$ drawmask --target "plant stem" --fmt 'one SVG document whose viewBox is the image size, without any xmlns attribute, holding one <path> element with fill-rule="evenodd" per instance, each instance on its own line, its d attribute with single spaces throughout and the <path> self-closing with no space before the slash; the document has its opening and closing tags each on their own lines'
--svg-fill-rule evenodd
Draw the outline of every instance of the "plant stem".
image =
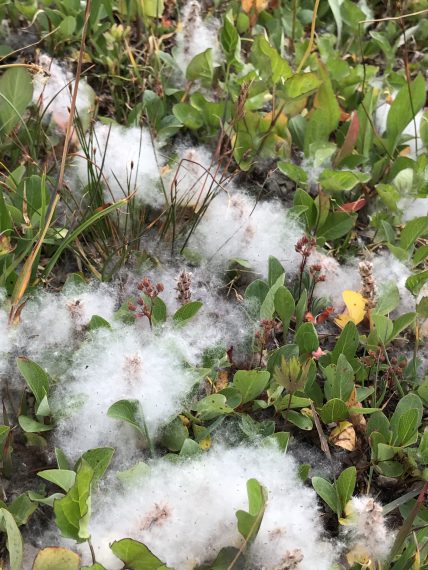
<svg viewBox="0 0 428 570">
<path fill-rule="evenodd" d="M 313 13 L 309 43 L 304 55 L 297 69 L 296 73 L 300 73 L 302 70 L 306 61 L 310 55 L 314 44 L 315 32 L 316 22 L 318 10 L 319 8 L 320 0 L 315 0 L 315 3 Z"/>
</svg>

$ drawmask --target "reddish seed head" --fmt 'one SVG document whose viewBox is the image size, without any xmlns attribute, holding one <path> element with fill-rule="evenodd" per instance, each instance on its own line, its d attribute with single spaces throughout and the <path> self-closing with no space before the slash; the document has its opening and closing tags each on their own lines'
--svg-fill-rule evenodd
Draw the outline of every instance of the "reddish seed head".
<svg viewBox="0 0 428 570">
<path fill-rule="evenodd" d="M 135 311 L 137 309 L 136 305 L 130 302 L 128 304 L 128 309 L 131 311 Z"/>
<path fill-rule="evenodd" d="M 156 286 L 156 288 L 158 292 L 162 292 L 164 291 L 164 287 L 163 283 L 158 283 Z"/>
</svg>

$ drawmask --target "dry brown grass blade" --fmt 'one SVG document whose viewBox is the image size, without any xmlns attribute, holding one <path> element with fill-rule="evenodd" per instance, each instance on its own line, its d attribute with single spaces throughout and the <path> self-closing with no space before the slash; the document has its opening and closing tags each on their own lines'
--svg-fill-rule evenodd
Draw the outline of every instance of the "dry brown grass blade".
<svg viewBox="0 0 428 570">
<path fill-rule="evenodd" d="M 12 296 L 12 303 L 9 318 L 9 322 L 14 322 L 19 316 L 18 309 L 21 301 L 28 287 L 35 262 L 53 218 L 57 206 L 60 198 L 64 180 L 65 166 L 73 130 L 73 124 L 76 107 L 76 103 L 83 59 L 86 37 L 90 15 L 91 5 L 91 0 L 87 0 L 78 61 L 69 114 L 59 175 L 56 189 L 45 224 L 37 241 L 31 253 L 25 262 L 17 281 Z"/>
</svg>

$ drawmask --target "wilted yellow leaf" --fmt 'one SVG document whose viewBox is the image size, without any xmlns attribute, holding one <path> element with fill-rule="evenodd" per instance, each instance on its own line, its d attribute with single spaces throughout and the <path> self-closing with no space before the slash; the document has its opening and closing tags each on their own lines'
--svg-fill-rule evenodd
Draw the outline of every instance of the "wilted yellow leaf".
<svg viewBox="0 0 428 570">
<path fill-rule="evenodd" d="M 352 566 L 358 564 L 362 565 L 362 569 L 369 570 L 376 570 L 375 563 L 369 557 L 368 553 L 362 545 L 358 544 L 352 550 L 347 553 L 346 557 L 349 565 Z"/>
<path fill-rule="evenodd" d="M 342 330 L 346 324 L 350 321 L 354 322 L 357 325 L 364 319 L 366 311 L 366 300 L 361 293 L 350 290 L 346 290 L 342 292 L 342 297 L 346 306 L 347 312 L 339 315 L 334 321 Z"/>
<path fill-rule="evenodd" d="M 354 451 L 356 447 L 356 434 L 353 426 L 350 422 L 344 421 L 339 423 L 337 427 L 332 431 L 329 437 L 330 442 L 337 446 L 350 451 Z"/>
<path fill-rule="evenodd" d="M 359 413 L 353 413 L 349 415 L 353 425 L 357 430 L 364 431 L 366 427 L 367 422 L 363 415 Z M 346 404 L 348 408 L 355 407 L 363 409 L 363 407 L 361 403 L 357 401 L 357 393 L 355 385 Z"/>
<path fill-rule="evenodd" d="M 218 392 L 223 389 L 227 387 L 228 383 L 228 372 L 223 370 L 222 370 L 217 373 L 217 378 L 215 381 L 215 391 Z"/>
<path fill-rule="evenodd" d="M 268 4 L 268 0 L 241 0 L 241 4 L 243 12 L 249 13 L 253 9 L 258 13 L 259 13 L 267 8 Z"/>
</svg>

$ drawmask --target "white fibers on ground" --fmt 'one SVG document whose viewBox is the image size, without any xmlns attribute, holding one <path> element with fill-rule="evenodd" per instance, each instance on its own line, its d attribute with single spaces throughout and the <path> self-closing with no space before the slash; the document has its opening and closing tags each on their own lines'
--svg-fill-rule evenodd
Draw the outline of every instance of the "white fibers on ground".
<svg viewBox="0 0 428 570">
<path fill-rule="evenodd" d="M 106 202 L 117 201 L 134 193 L 138 201 L 156 208 L 161 207 L 164 203 L 164 196 L 160 186 L 159 165 L 154 144 L 147 129 L 135 127 L 127 128 L 113 123 L 108 125 L 97 122 L 86 141 L 90 156 L 86 157 L 81 149 L 67 172 L 70 180 L 70 186 L 80 186 L 80 191 L 89 183 L 98 181 L 103 185 Z"/>
<path fill-rule="evenodd" d="M 69 111 L 71 103 L 71 95 L 74 84 L 74 75 L 64 67 L 59 65 L 57 61 L 46 54 L 41 54 L 39 60 L 39 64 L 45 73 L 40 72 L 35 75 L 33 81 L 33 103 L 39 106 L 41 112 L 53 122 L 61 131 L 65 132 L 69 117 Z M 85 79 L 81 78 L 79 84 L 76 102 L 76 112 L 85 127 L 88 123 L 91 110 L 94 100 L 94 93 L 91 87 L 87 83 Z"/>
<path fill-rule="evenodd" d="M 73 457 L 77 457 L 89 448 L 110 445 L 118 448 L 118 454 L 129 459 L 138 447 L 136 439 L 127 427 L 122 426 L 118 432 L 118 423 L 107 416 L 107 409 L 118 400 L 133 399 L 140 402 L 150 436 L 155 438 L 160 427 L 166 424 L 184 408 L 186 398 L 194 385 L 200 378 L 191 367 L 200 365 L 205 350 L 219 347 L 219 357 L 225 355 L 226 349 L 233 345 L 239 350 L 239 346 L 248 331 L 241 312 L 234 305 L 209 294 L 195 281 L 194 296 L 193 300 L 204 299 L 204 304 L 197 315 L 186 325 L 180 326 L 165 324 L 150 331 L 147 318 L 139 318 L 134 325 L 125 326 L 115 322 L 112 329 L 96 330 L 75 354 L 70 364 L 69 372 L 64 375 L 54 396 L 56 408 L 60 417 L 57 429 L 57 444 Z M 179 304 L 177 300 L 169 298 L 169 322 Z M 166 274 L 158 273 L 153 282 L 165 281 L 170 291 L 172 284 L 165 279 Z M 171 291 L 165 295 L 166 299 L 174 295 Z"/>
<path fill-rule="evenodd" d="M 174 168 L 167 173 L 164 178 L 169 202 L 174 203 L 180 207 L 191 207 L 197 212 L 203 207 L 209 197 L 218 191 L 221 178 L 221 169 L 217 167 L 211 153 L 204 147 L 184 147 L 178 149 L 178 157 Z"/>
<path fill-rule="evenodd" d="M 110 569 L 115 570 L 123 567 L 112 554 L 108 546 L 113 540 L 128 537 L 141 541 L 168 566 L 180 570 L 186 570 L 214 559 L 221 548 L 229 546 L 240 547 L 242 538 L 237 529 L 236 510 L 248 510 L 246 483 L 251 478 L 257 479 L 268 490 L 268 502 L 259 533 L 249 552 L 252 568 L 272 568 L 296 556 L 301 561 L 297 567 L 301 570 L 328 570 L 332 562 L 331 545 L 322 539 L 322 526 L 314 491 L 304 486 L 298 478 L 294 461 L 275 448 L 238 446 L 232 449 L 217 447 L 202 456 L 178 463 L 161 460 L 152 461 L 148 475 L 121 494 L 115 489 L 93 517 L 90 530 L 96 559 Z"/>
<path fill-rule="evenodd" d="M 358 265 L 361 259 L 352 259 L 342 265 L 332 257 L 316 251 L 309 259 L 309 263 L 319 263 L 326 278 L 324 282 L 317 283 L 314 294 L 318 297 L 324 297 L 331 300 L 336 311 L 341 312 L 345 306 L 341 295 L 344 290 L 360 291 L 362 285 L 358 269 Z M 392 282 L 397 286 L 400 297 L 400 303 L 397 309 L 397 314 L 402 314 L 414 310 L 415 304 L 414 298 L 405 286 L 406 280 L 412 273 L 405 264 L 388 252 L 374 255 L 370 260 L 373 264 L 373 272 L 377 286 L 380 288 Z"/>
<path fill-rule="evenodd" d="M 201 14 L 201 4 L 199 0 L 188 0 L 184 7 L 182 15 L 182 22 L 179 30 L 176 35 L 176 40 L 177 46 L 174 56 L 177 63 L 182 72 L 185 73 L 188 65 L 195 56 L 211 48 L 212 52 L 213 61 L 217 61 L 219 57 L 218 34 L 218 30 L 219 24 L 217 20 L 203 21 Z"/>
<path fill-rule="evenodd" d="M 117 401 L 125 399 L 139 400 L 150 436 L 154 438 L 159 427 L 169 421 L 180 411 L 185 397 L 195 382 L 195 375 L 183 366 L 180 353 L 172 338 L 165 335 L 151 338 L 133 326 L 115 330 L 102 329 L 95 332 L 92 339 L 87 341 L 74 356 L 69 373 L 62 381 L 54 397 L 55 406 L 61 417 L 56 432 L 57 444 L 75 459 L 89 448 L 111 445 L 117 449 L 117 454 L 129 458 L 136 452 L 137 438 L 124 424 L 107 417 L 108 408 Z"/>
<path fill-rule="evenodd" d="M 212 200 L 190 240 L 189 245 L 204 255 L 210 264 L 225 267 L 228 261 L 235 258 L 245 259 L 250 262 L 255 271 L 263 275 L 267 274 L 267 260 L 270 255 L 277 257 L 284 267 L 287 274 L 295 273 L 300 258 L 293 247 L 304 232 L 295 220 L 288 215 L 287 211 L 279 201 L 259 202 L 243 192 L 231 190 L 230 194 L 218 189 L 216 196 Z"/>
<path fill-rule="evenodd" d="M 17 330 L 17 343 L 27 356 L 36 359 L 48 348 L 61 348 L 65 351 L 70 349 L 74 334 L 88 325 L 92 316 L 97 314 L 108 321 L 112 320 L 116 302 L 116 293 L 114 287 L 101 283 L 95 283 L 88 285 L 66 286 L 61 293 L 42 292 L 28 302 L 22 312 L 19 326 Z"/>
<path fill-rule="evenodd" d="M 381 561 L 385 559 L 389 552 L 393 542 L 394 534 L 387 529 L 382 511 L 382 506 L 372 498 L 368 496 L 362 496 L 360 497 L 353 497 L 347 506 L 347 512 L 349 515 L 347 519 L 347 524 L 344 528 L 348 541 L 353 548 L 353 554 L 358 558 L 365 558 L 367 557 L 373 561 Z"/>
</svg>

